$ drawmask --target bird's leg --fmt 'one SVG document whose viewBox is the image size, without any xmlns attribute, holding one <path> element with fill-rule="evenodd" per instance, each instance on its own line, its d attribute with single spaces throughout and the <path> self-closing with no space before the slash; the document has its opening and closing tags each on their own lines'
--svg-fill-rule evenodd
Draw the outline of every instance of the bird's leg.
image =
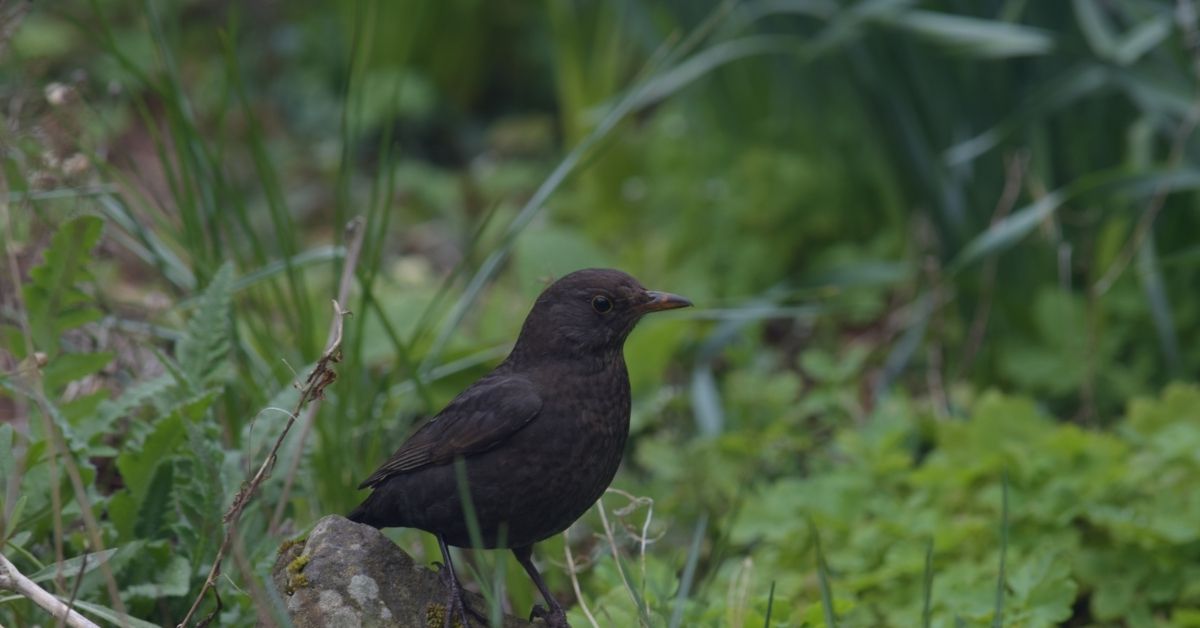
<svg viewBox="0 0 1200 628">
<path fill-rule="evenodd" d="M 569 628 L 564 610 L 551 594 L 544 582 L 539 572 L 532 561 L 532 545 L 511 549 L 514 555 L 530 577 L 550 608 L 549 612 L 539 605 L 534 607 L 529 618 L 541 617 L 549 628 Z"/>
<path fill-rule="evenodd" d="M 477 613 L 468 607 L 462 596 L 463 591 L 455 573 L 449 549 L 442 535 L 436 535 L 444 562 L 444 569 L 441 573 L 442 577 L 450 591 L 450 599 L 447 605 L 442 628 L 452 628 L 454 619 L 456 615 L 464 628 L 469 628 L 470 624 L 467 618 L 468 612 L 477 617 Z"/>
</svg>

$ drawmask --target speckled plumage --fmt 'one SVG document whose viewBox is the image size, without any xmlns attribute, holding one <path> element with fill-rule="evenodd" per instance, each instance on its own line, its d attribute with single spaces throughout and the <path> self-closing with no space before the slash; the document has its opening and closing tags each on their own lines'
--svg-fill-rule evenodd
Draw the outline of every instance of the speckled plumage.
<svg viewBox="0 0 1200 628">
<path fill-rule="evenodd" d="M 629 429 L 630 387 L 623 355 L 624 340 L 645 313 L 691 305 L 685 298 L 645 290 L 633 277 L 616 270 L 590 269 L 571 273 L 548 287 L 537 299 L 509 356 L 494 370 L 470 386 L 408 440 L 359 488 L 372 487 L 374 491 L 349 517 L 376 527 L 411 527 L 427 530 L 449 545 L 472 546 L 459 489 L 458 473 L 465 472 L 485 548 L 512 548 L 554 610 L 553 618 L 566 622 L 561 608 L 552 600 L 528 558 L 531 545 L 566 529 L 602 495 L 618 469 Z"/>
</svg>

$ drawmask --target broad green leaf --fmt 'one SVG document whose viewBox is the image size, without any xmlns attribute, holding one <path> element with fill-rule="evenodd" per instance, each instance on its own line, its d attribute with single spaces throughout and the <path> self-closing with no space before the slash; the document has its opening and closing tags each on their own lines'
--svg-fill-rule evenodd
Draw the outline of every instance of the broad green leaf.
<svg viewBox="0 0 1200 628">
<path fill-rule="evenodd" d="M 1151 398 L 1139 398 L 1131 400 L 1128 411 L 1127 428 L 1142 437 L 1151 437 L 1175 425 L 1194 425 L 1200 422 L 1200 387 L 1194 384 L 1176 383 L 1167 387 L 1159 397 Z"/>
<path fill-rule="evenodd" d="M 1012 607 L 1018 610 L 1015 615 L 1034 625 L 1056 625 L 1070 618 L 1078 587 L 1070 576 L 1070 561 L 1060 552 L 1047 549 L 1025 559 L 1007 576 L 1008 585 L 1012 590 Z"/>
<path fill-rule="evenodd" d="M 127 490 L 140 502 L 154 477 L 155 469 L 160 461 L 174 454 L 175 450 L 184 441 L 185 431 L 182 416 L 178 413 L 173 413 L 157 421 L 153 430 L 138 448 L 126 450 L 118 457 L 116 463 Z"/>
<path fill-rule="evenodd" d="M 69 383 L 100 371 L 113 360 L 114 354 L 110 352 L 99 352 L 97 353 L 79 353 L 61 354 L 52 358 L 43 369 L 43 383 L 47 390 L 56 390 Z"/>
<path fill-rule="evenodd" d="M 123 490 L 111 496 L 107 503 L 107 514 L 121 542 L 127 542 L 136 539 L 134 531 L 137 520 L 138 502 L 136 497 L 129 490 Z"/>
</svg>

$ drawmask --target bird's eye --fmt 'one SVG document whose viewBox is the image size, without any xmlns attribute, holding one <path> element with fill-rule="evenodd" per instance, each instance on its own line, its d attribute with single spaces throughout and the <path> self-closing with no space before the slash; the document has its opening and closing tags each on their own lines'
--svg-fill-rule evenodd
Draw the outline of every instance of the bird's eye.
<svg viewBox="0 0 1200 628">
<path fill-rule="evenodd" d="M 599 313 L 603 314 L 611 311 L 613 305 L 611 301 L 608 297 L 601 295 L 597 295 L 592 298 L 591 305 Z"/>
</svg>

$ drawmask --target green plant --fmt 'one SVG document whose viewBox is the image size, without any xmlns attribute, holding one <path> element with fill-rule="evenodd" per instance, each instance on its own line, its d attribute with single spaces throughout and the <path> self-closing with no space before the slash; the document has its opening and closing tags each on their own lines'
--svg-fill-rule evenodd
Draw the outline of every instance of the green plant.
<svg viewBox="0 0 1200 628">
<path fill-rule="evenodd" d="M 0 550 L 51 591 L 104 620 L 178 622 L 215 555 L 222 513 L 297 402 L 292 383 L 321 354 L 331 297 L 346 289 L 345 358 L 319 412 L 297 425 L 240 524 L 238 556 L 224 571 L 222 623 L 239 626 L 280 609 L 264 579 L 277 542 L 291 531 L 354 505 L 353 487 L 419 421 L 505 353 L 522 313 L 547 276 L 594 264 L 626 268 L 701 304 L 690 317 L 645 325 L 628 348 L 635 410 L 627 462 L 606 505 L 538 555 L 573 555 L 574 573 L 546 570 L 552 588 L 578 591 L 575 624 L 735 625 L 943 625 L 992 621 L 1033 626 L 1063 621 L 1185 625 L 1197 623 L 1194 521 L 1195 388 L 1198 337 L 1195 100 L 1193 1 L 1032 2 L 1022 0 L 696 3 L 578 2 L 520 5 L 430 2 L 255 6 L 76 0 L 32 9 L 19 31 L 0 30 L 3 99 L 0 294 Z M 496 610 L 530 605 L 536 596 L 513 562 L 462 557 Z M 45 619 L 22 598 L 0 596 L 0 623 L 22 625 Z M 424 557 L 436 549 L 421 533 L 397 531 L 396 542 Z M 346 223 L 362 216 L 365 237 L 341 242 Z"/>
</svg>

